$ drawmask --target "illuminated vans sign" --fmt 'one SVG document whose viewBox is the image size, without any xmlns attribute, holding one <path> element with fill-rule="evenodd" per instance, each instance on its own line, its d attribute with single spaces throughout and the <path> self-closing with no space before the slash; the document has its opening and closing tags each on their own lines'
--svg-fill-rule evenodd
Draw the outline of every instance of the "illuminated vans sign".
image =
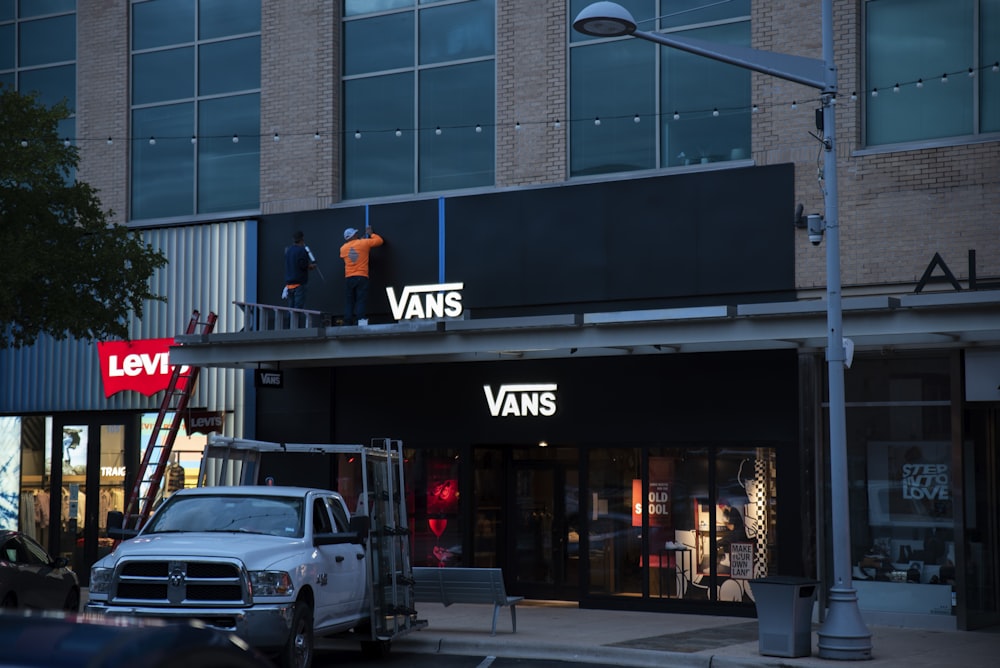
<svg viewBox="0 0 1000 668">
<path fill-rule="evenodd" d="M 405 286 L 397 299 L 395 291 L 392 287 L 387 287 L 386 292 L 388 296 L 393 317 L 397 321 L 410 319 L 451 318 L 462 316 L 463 309 L 461 289 L 465 286 L 462 282 L 427 285 Z"/>
<path fill-rule="evenodd" d="M 501 385 L 495 393 L 489 385 L 483 386 L 490 414 L 494 417 L 518 417 L 539 416 L 546 417 L 553 416 L 556 412 L 556 399 L 557 383 L 545 383 L 543 384 L 509 384 Z"/>
</svg>

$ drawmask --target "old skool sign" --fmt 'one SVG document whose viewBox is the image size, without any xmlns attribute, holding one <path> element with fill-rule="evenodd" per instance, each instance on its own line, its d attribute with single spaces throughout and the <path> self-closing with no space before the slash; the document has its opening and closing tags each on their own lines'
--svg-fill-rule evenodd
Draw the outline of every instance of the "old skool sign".
<svg viewBox="0 0 1000 668">
<path fill-rule="evenodd" d="M 104 389 L 106 397 L 110 397 L 119 392 L 129 390 L 149 396 L 167 388 L 173 369 L 169 362 L 169 347 L 174 344 L 174 338 L 164 338 L 130 341 L 97 342 Z M 181 368 L 178 388 L 183 390 L 190 370 L 186 366 Z"/>
</svg>

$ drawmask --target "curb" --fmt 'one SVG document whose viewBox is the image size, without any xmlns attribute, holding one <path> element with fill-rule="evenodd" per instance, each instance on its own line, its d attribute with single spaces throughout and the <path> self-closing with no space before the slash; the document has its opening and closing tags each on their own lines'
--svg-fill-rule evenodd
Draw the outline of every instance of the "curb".
<svg viewBox="0 0 1000 668">
<path fill-rule="evenodd" d="M 631 668 L 662 668 L 665 664 L 675 668 L 718 668 L 711 655 L 702 655 L 686 653 L 601 646 L 583 649 L 578 645 L 555 644 L 537 645 L 523 645 L 515 642 L 477 641 L 454 640 L 442 637 L 422 639 L 407 636 L 393 642 L 394 650 L 414 653 L 477 656 L 487 655 L 507 658 L 568 661 L 591 664 L 620 666 Z"/>
</svg>

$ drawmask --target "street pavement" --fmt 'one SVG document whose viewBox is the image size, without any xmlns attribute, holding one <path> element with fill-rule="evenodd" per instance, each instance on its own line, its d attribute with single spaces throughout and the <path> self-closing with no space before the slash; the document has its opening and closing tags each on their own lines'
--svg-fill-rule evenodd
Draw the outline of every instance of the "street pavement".
<svg viewBox="0 0 1000 668">
<path fill-rule="evenodd" d="M 665 613 L 581 609 L 574 603 L 525 601 L 517 605 L 517 631 L 513 634 L 509 608 L 501 609 L 495 637 L 490 635 L 493 611 L 492 605 L 456 604 L 449 606 L 425 603 L 418 606 L 418 618 L 427 621 L 427 626 L 393 640 L 392 652 L 403 652 L 557 660 L 608 666 L 703 668 L 794 667 L 808 668 L 841 664 L 849 661 L 818 658 L 816 625 L 812 625 L 811 656 L 792 658 L 760 655 L 756 619 L 751 618 Z M 973 668 L 1000 665 L 1000 627 L 985 631 L 938 631 L 870 625 L 872 658 L 863 662 L 866 668 L 896 667 L 923 668 L 950 666 Z M 337 641 L 320 639 L 316 649 L 335 649 Z"/>
</svg>

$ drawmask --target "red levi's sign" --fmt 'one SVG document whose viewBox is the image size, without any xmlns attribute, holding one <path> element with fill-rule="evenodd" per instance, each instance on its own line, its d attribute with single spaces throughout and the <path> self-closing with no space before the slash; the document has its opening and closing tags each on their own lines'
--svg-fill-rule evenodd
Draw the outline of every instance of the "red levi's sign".
<svg viewBox="0 0 1000 668">
<path fill-rule="evenodd" d="M 129 390 L 150 396 L 167 388 L 173 368 L 169 363 L 169 347 L 175 343 L 173 338 L 143 340 L 101 342 L 97 343 L 105 394 L 107 398 L 119 392 Z M 182 367 L 177 389 L 184 390 L 190 368 Z"/>
</svg>

